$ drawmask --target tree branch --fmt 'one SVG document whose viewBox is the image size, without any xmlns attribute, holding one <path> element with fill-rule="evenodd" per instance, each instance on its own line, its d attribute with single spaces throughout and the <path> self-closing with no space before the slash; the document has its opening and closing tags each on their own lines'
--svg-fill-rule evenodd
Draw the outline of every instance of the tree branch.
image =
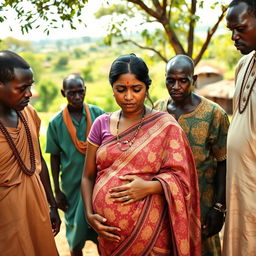
<svg viewBox="0 0 256 256">
<path fill-rule="evenodd" d="M 188 39 L 188 48 L 187 52 L 188 56 L 192 57 L 193 53 L 194 37 L 195 22 L 195 18 L 196 8 L 197 0 L 191 0 L 191 4 L 190 15 L 191 15 L 189 24 Z"/>
<path fill-rule="evenodd" d="M 167 63 L 168 61 L 160 52 L 151 47 L 143 46 L 134 41 L 130 39 L 126 39 L 126 40 L 119 41 L 118 44 L 120 44 L 131 43 L 142 49 L 153 51 L 155 53 L 164 61 Z"/>
<path fill-rule="evenodd" d="M 163 11 L 163 15 L 166 16 L 167 0 L 163 0 L 162 7 Z"/>
<path fill-rule="evenodd" d="M 164 13 L 163 12 L 158 10 L 157 12 L 151 9 L 147 6 L 145 5 L 143 1 L 139 0 L 126 0 L 140 6 L 146 13 L 156 18 L 157 20 L 163 27 L 166 32 L 169 41 L 172 46 L 173 47 L 176 54 L 185 54 L 185 51 L 175 32 L 173 30 L 170 25 L 170 21 L 169 21 L 168 17 L 161 15 Z M 153 1 L 155 5 L 156 6 L 160 5 L 158 1 L 159 0 L 153 0 Z"/>
<path fill-rule="evenodd" d="M 163 9 L 162 8 L 158 0 L 152 0 L 153 3 L 157 10 L 159 9 Z"/>
<path fill-rule="evenodd" d="M 217 29 L 219 24 L 224 17 L 226 12 L 227 8 L 228 7 L 224 6 L 222 8 L 222 13 L 219 17 L 218 20 L 212 28 L 208 30 L 206 39 L 200 51 L 194 60 L 195 64 L 195 65 L 199 62 L 208 46 L 210 42 L 213 35 Z"/>
<path fill-rule="evenodd" d="M 153 10 L 146 5 L 145 5 L 143 1 L 139 0 L 127 0 L 127 1 L 135 4 L 140 6 L 145 12 L 154 17 L 158 20 L 159 20 L 160 16 L 157 12 Z"/>
</svg>

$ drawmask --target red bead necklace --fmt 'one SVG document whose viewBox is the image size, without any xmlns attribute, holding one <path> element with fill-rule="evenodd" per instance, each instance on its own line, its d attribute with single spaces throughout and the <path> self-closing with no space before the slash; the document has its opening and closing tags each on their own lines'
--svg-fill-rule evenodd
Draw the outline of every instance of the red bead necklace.
<svg viewBox="0 0 256 256">
<path fill-rule="evenodd" d="M 32 139 L 31 133 L 28 125 L 22 113 L 17 111 L 17 114 L 19 118 L 20 118 L 24 125 L 27 137 L 27 139 L 29 147 L 30 155 L 31 169 L 29 170 L 25 165 L 23 161 L 20 156 L 20 154 L 17 149 L 10 135 L 7 130 L 1 122 L 0 120 L 0 129 L 5 137 L 9 145 L 12 150 L 15 157 L 22 171 L 26 174 L 30 176 L 34 174 L 36 167 L 35 154 Z"/>
</svg>

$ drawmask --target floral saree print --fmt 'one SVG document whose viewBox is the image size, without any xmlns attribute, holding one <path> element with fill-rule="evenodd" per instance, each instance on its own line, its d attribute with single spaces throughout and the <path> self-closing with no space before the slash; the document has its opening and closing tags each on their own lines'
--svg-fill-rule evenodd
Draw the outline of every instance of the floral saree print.
<svg viewBox="0 0 256 256">
<path fill-rule="evenodd" d="M 100 255 L 105 256 L 111 255 L 128 256 L 157 255 L 196 256 L 201 254 L 200 213 L 199 194 L 196 171 L 190 147 L 184 133 L 173 117 L 166 113 L 158 112 L 145 119 L 133 145 L 126 151 L 122 151 L 117 147 L 115 135 L 109 139 L 98 148 L 96 161 L 98 171 L 92 198 L 94 212 L 104 216 L 107 220 L 107 225 L 119 227 L 121 231 L 117 234 L 122 238 L 119 243 L 111 242 L 100 236 L 99 241 Z M 163 194 L 154 194 L 128 205 L 124 205 L 112 201 L 108 192 L 111 188 L 119 186 L 125 183 L 118 178 L 125 175 L 136 175 L 146 180 L 158 180 L 163 188 Z M 122 140 L 128 139 L 133 134 L 137 127 L 135 125 L 119 135 Z"/>
</svg>

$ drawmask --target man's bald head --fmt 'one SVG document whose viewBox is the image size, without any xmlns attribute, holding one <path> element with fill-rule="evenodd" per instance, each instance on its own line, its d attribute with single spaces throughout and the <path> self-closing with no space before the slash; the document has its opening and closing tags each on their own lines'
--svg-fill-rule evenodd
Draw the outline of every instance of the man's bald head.
<svg viewBox="0 0 256 256">
<path fill-rule="evenodd" d="M 79 74 L 73 73 L 71 74 L 70 74 L 66 77 L 64 78 L 63 83 L 63 90 L 67 89 L 67 87 L 68 87 L 70 83 L 75 82 L 77 83 L 79 80 L 79 84 L 80 82 L 84 87 L 84 81 L 82 77 Z"/>
<path fill-rule="evenodd" d="M 180 54 L 171 58 L 168 62 L 166 68 L 166 72 L 167 72 L 171 69 L 181 69 L 179 68 L 185 69 L 183 68 L 189 69 L 191 74 L 193 75 L 194 73 L 194 62 L 189 56 Z"/>
</svg>

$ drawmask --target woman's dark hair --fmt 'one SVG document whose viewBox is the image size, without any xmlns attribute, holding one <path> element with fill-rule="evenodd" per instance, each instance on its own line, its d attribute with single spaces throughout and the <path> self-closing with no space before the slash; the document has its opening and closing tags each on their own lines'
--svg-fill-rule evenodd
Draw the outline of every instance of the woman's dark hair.
<svg viewBox="0 0 256 256">
<path fill-rule="evenodd" d="M 112 63 L 109 74 L 109 81 L 112 87 L 117 80 L 118 80 L 121 75 L 129 73 L 135 75 L 136 79 L 137 79 L 142 82 L 145 83 L 147 91 L 147 97 L 153 107 L 153 103 L 149 96 L 148 91 L 152 81 L 149 76 L 149 70 L 146 64 L 143 60 L 142 58 L 136 56 L 135 54 L 131 53 L 132 54 L 122 55 L 120 56 Z"/>
<path fill-rule="evenodd" d="M 112 64 L 109 74 L 109 81 L 112 86 L 114 82 L 118 80 L 118 79 L 121 75 L 129 73 L 134 74 L 139 81 L 144 82 L 148 90 L 150 85 L 152 81 L 149 76 L 149 71 L 147 66 L 143 60 L 139 57 L 132 53 L 133 54 L 123 55 L 117 58 Z"/>
<path fill-rule="evenodd" d="M 0 51 L 0 80 L 2 83 L 6 83 L 14 79 L 15 78 L 14 71 L 15 68 L 29 69 L 30 67 L 30 65 L 21 57 L 12 51 L 4 50 L 5 51 Z"/>
</svg>

